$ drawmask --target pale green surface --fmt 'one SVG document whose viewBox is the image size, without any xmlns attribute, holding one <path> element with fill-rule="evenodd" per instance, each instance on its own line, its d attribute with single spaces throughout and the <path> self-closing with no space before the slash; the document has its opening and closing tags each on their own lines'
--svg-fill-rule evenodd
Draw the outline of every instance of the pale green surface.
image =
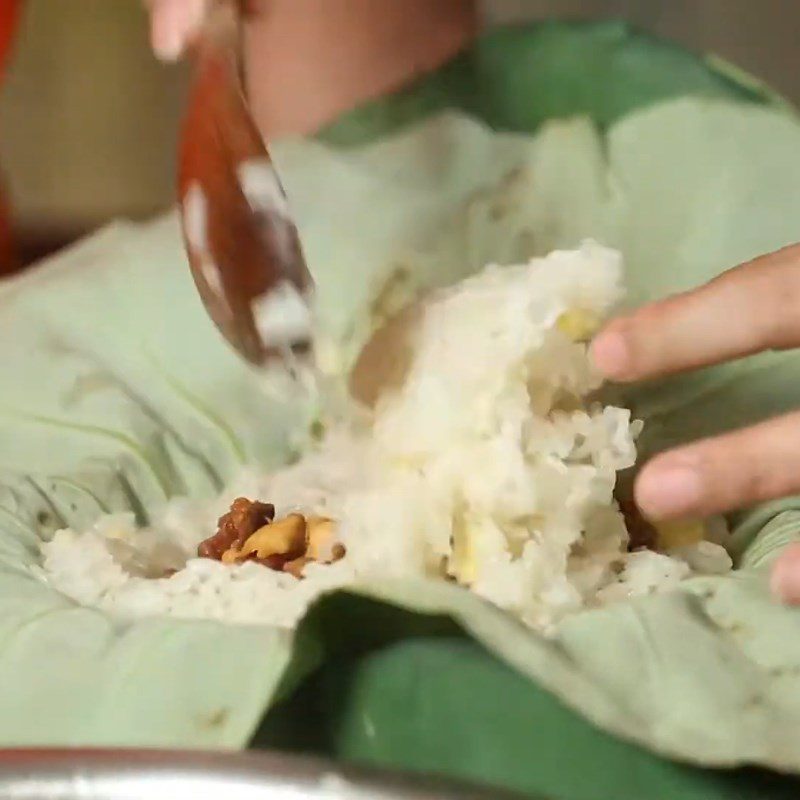
<svg viewBox="0 0 800 800">
<path fill-rule="evenodd" d="M 800 624 L 797 615 L 775 606 L 768 598 L 762 569 L 748 569 L 726 578 L 691 580 L 682 592 L 648 598 L 575 616 L 562 624 L 552 642 L 532 635 L 507 615 L 480 602 L 477 598 L 445 584 L 371 586 L 368 593 L 408 608 L 449 614 L 493 653 L 561 698 L 564 702 L 603 729 L 677 759 L 716 765 L 750 762 L 800 770 L 800 745 L 795 734 L 800 716 Z M 775 547 L 788 541 L 774 525 L 759 536 L 759 547 L 774 555 Z M 800 541 L 795 518 L 790 541 Z"/>
<path fill-rule="evenodd" d="M 102 744 L 236 747 L 248 738 L 265 698 L 272 693 L 290 654 L 289 635 L 268 629 L 225 628 L 210 623 L 150 620 L 128 627 L 73 604 L 17 570 L 30 560 L 36 528 L 46 537 L 60 516 L 80 525 L 98 514 L 98 503 L 79 486 L 87 486 L 106 507 L 125 507 L 117 473 L 124 474 L 143 506 L 156 504 L 186 483 L 197 492 L 208 493 L 213 485 L 200 455 L 226 473 L 236 467 L 235 447 L 190 404 L 175 393 L 151 364 L 168 365 L 169 375 L 216 408 L 218 404 L 246 442 L 266 453 L 271 438 L 254 423 L 265 402 L 247 404 L 251 390 L 236 392 L 248 378 L 210 330 L 192 291 L 173 223 L 160 223 L 147 234 L 118 225 L 25 278 L 5 285 L 0 293 L 4 413 L 0 430 L 4 473 L 0 535 L 0 676 L 6 689 L 0 693 L 0 740 L 5 744 Z M 182 447 L 149 414 L 148 403 L 184 438 Z M 112 376 L 135 386 L 140 402 L 126 397 Z M 171 469 L 164 452 L 174 451 L 177 470 Z M 196 458 L 185 455 L 186 444 L 200 452 Z M 70 475 L 69 481 L 48 479 L 49 475 Z M 37 522 L 39 512 L 49 515 L 42 525 Z"/>
<path fill-rule="evenodd" d="M 60 516 L 81 525 L 98 513 L 98 504 L 75 484 L 89 488 L 105 507 L 124 507 L 126 489 L 144 509 L 185 488 L 206 495 L 244 460 L 278 461 L 284 452 L 289 417 L 261 394 L 255 378 L 230 355 L 208 324 L 194 295 L 173 219 L 145 228 L 115 226 L 25 278 L 0 288 L 0 361 L 5 377 L 0 453 L 7 476 L 0 514 L 0 674 L 14 691 L 0 691 L 0 743 L 243 746 L 274 694 L 292 648 L 288 636 L 272 631 L 176 621 L 151 621 L 128 627 L 74 606 L 18 570 L 34 558 L 34 529 L 46 536 Z M 339 157 L 319 145 L 286 145 L 277 152 L 321 293 L 323 319 L 334 334 L 364 337 L 368 302 L 385 277 L 403 263 L 421 286 L 451 280 L 488 260 L 506 261 L 567 246 L 590 234 L 625 251 L 632 300 L 690 286 L 743 259 L 793 240 L 800 213 L 800 124 L 778 111 L 685 100 L 644 111 L 614 126 L 606 143 L 583 121 L 548 125 L 533 145 L 521 137 L 496 137 L 478 125 L 454 118 L 427 127 L 426 132 Z M 764 567 L 776 546 L 798 538 L 793 512 L 775 519 L 744 558 L 749 571 L 727 579 L 691 582 L 686 593 L 585 614 L 563 624 L 556 642 L 549 644 L 463 591 L 438 585 L 382 586 L 376 593 L 408 607 L 452 613 L 479 641 L 606 729 L 672 755 L 716 765 L 744 760 L 800 768 L 800 615 L 768 603 Z M 654 418 L 645 439 L 651 445 L 795 404 L 800 398 L 796 355 L 786 354 L 761 360 L 779 371 L 751 362 L 638 396 L 635 406 Z M 471 192 L 488 190 L 459 209 Z M 71 476 L 53 487 L 50 475 Z"/>
</svg>

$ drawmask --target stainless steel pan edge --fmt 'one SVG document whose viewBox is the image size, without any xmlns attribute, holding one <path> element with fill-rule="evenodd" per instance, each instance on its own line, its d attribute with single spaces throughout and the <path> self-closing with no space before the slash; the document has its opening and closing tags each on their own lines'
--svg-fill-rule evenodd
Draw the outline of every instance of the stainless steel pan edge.
<svg viewBox="0 0 800 800">
<path fill-rule="evenodd" d="M 347 768 L 322 761 L 276 754 L 183 752 L 146 750 L 79 750 L 0 750 L 0 798 L 6 800 L 213 800 L 389 800 L 513 800 L 512 796 L 493 790 L 463 788 L 435 781 Z"/>
</svg>

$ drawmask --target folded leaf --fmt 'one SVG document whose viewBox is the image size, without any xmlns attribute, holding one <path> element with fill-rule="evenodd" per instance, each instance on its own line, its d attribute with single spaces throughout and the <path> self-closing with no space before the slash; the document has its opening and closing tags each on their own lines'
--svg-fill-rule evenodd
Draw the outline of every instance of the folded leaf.
<svg viewBox="0 0 800 800">
<path fill-rule="evenodd" d="M 564 621 L 552 639 L 543 638 L 460 588 L 425 582 L 361 587 L 323 601 L 296 635 L 266 627 L 242 628 L 178 619 L 125 622 L 76 606 L 50 589 L 36 574 L 39 541 L 65 525 L 82 528 L 107 511 L 133 514 L 143 521 L 171 496 L 211 497 L 248 465 L 267 468 L 288 458 L 306 410 L 282 403 L 219 341 L 194 293 L 173 216 L 145 226 L 114 225 L 20 279 L 0 285 L 0 362 L 7 377 L 0 400 L 0 643 L 0 743 L 245 747 L 268 709 L 298 686 L 319 664 L 422 634 L 453 637 L 460 629 L 484 648 L 460 644 L 423 655 L 434 674 L 414 691 L 430 693 L 431 724 L 446 738 L 445 710 L 480 687 L 531 695 L 562 710 L 545 717 L 553 736 L 574 732 L 599 729 L 615 736 L 608 748 L 636 747 L 694 764 L 720 766 L 753 763 L 800 772 L 800 616 L 769 601 L 765 576 L 770 559 L 800 533 L 794 501 L 756 508 L 737 521 L 733 544 L 739 567 L 730 577 L 691 579 L 678 592 L 582 613 Z M 342 150 L 329 142 L 363 138 L 342 127 L 325 142 L 283 142 L 274 149 L 319 286 L 321 325 L 350 360 L 382 316 L 420 291 L 454 281 L 489 261 L 518 260 L 593 236 L 624 251 L 632 303 L 691 286 L 738 262 L 793 241 L 800 212 L 800 122 L 771 95 L 676 51 L 606 25 L 588 28 L 559 26 L 500 34 L 470 57 L 477 74 L 489 80 L 487 108 L 457 61 L 420 90 L 366 110 L 358 130 L 400 132 L 377 143 Z M 646 421 L 644 452 L 793 407 L 800 401 L 797 354 L 770 354 L 629 393 L 625 398 Z M 455 771 L 456 746 L 392 761 L 392 742 L 404 733 L 385 721 L 371 755 L 345 728 L 340 753 Z M 353 678 L 369 698 L 386 657 L 387 697 L 405 698 L 410 690 L 397 646 Z M 519 741 L 497 740 L 491 758 L 469 757 L 467 774 L 502 781 L 506 754 L 521 752 Z M 506 783 L 566 794 L 535 754 Z M 651 754 L 638 787 L 657 782 L 661 798 L 678 773 Z M 523 736 L 530 719 L 520 701 L 518 718 L 505 729 L 492 717 L 494 736 Z M 400 124 L 459 103 L 483 120 L 452 112 L 400 130 Z M 463 683 L 452 669 L 455 657 L 465 659 Z M 570 789 L 593 796 L 578 774 Z"/>
</svg>

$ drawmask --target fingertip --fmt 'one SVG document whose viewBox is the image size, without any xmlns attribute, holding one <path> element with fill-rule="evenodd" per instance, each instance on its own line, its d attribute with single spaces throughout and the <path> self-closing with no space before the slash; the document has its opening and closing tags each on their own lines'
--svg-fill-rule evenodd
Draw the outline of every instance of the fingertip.
<svg viewBox="0 0 800 800">
<path fill-rule="evenodd" d="M 201 28 L 207 12 L 207 0 L 160 0 L 152 6 L 151 43 L 156 56 L 163 61 L 172 62 L 178 60 L 191 40 Z"/>
<path fill-rule="evenodd" d="M 180 57 L 184 48 L 184 44 L 182 38 L 174 32 L 164 33 L 153 33 L 152 40 L 152 48 L 157 58 L 162 61 L 168 63 L 175 63 Z"/>
<path fill-rule="evenodd" d="M 589 355 L 596 368 L 607 378 L 617 380 L 625 380 L 630 373 L 631 367 L 630 347 L 621 325 L 613 323 L 601 331 L 593 340 L 589 349 Z"/>
<path fill-rule="evenodd" d="M 773 595 L 779 602 L 789 605 L 800 605 L 800 545 L 796 544 L 787 548 L 778 558 L 773 566 L 770 581 L 770 587 Z"/>
<path fill-rule="evenodd" d="M 179 58 L 184 48 L 185 40 L 185 25 L 180 13 L 180 7 L 172 2 L 161 2 L 153 6 L 151 22 L 151 45 L 157 58 L 166 62 L 174 62 Z"/>
<path fill-rule="evenodd" d="M 635 501 L 644 516 L 654 522 L 685 518 L 696 515 L 702 508 L 704 497 L 704 490 L 701 471 L 691 457 L 676 453 L 668 453 L 655 458 L 643 468 L 636 478 L 634 486 Z"/>
</svg>

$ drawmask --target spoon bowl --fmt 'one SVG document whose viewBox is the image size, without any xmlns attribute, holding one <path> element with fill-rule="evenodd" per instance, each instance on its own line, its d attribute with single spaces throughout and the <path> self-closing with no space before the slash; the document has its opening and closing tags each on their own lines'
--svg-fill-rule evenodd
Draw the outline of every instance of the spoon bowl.
<svg viewBox="0 0 800 800">
<path fill-rule="evenodd" d="M 183 235 L 193 278 L 209 316 L 232 347 L 250 363 L 259 367 L 274 359 L 291 360 L 310 352 L 312 320 L 311 307 L 313 283 L 302 253 L 298 232 L 290 214 L 287 199 L 266 146 L 249 112 L 242 75 L 241 27 L 245 12 L 240 3 L 227 0 L 213 5 L 202 32 L 193 45 L 194 76 L 180 144 L 178 189 Z"/>
</svg>

